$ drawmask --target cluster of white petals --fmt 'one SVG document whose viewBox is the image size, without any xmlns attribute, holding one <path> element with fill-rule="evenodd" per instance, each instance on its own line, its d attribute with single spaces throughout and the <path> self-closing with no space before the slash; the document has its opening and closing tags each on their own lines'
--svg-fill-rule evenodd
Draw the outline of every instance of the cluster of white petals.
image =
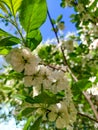
<svg viewBox="0 0 98 130">
<path fill-rule="evenodd" d="M 65 54 L 72 52 L 74 49 L 74 45 L 73 40 L 69 39 L 67 40 L 61 40 L 60 44 L 59 45 L 61 48 L 62 46 L 62 50 L 63 49 Z"/>
<path fill-rule="evenodd" d="M 98 82 L 96 85 L 92 85 L 92 87 L 88 89 L 87 90 L 88 93 L 93 95 L 94 96 L 98 96 Z"/>
<path fill-rule="evenodd" d="M 27 75 L 31 75 L 35 73 L 36 73 L 37 69 L 36 71 L 37 68 L 36 67 L 39 62 L 38 56 L 37 58 L 34 54 L 33 56 L 31 52 L 29 49 L 30 48 L 23 48 L 21 49 L 15 48 L 13 49 L 12 49 L 10 53 L 6 56 L 6 60 L 10 63 L 15 71 L 20 72 L 24 71 L 24 74 Z"/>
<path fill-rule="evenodd" d="M 7 61 L 11 64 L 14 70 L 18 72 L 22 72 L 24 75 L 23 79 L 25 87 L 33 86 L 33 97 L 38 95 L 41 93 L 42 89 L 45 90 L 51 91 L 52 93 L 56 94 L 59 92 L 63 91 L 65 96 L 64 98 L 63 96 L 62 102 L 52 105 L 50 105 L 49 110 L 50 111 L 51 111 L 48 115 L 49 122 L 50 121 L 56 121 L 56 127 L 59 128 L 63 128 L 67 127 L 69 129 L 67 130 L 71 130 L 71 128 L 70 124 L 72 125 L 74 121 L 75 123 L 76 117 L 76 110 L 72 100 L 72 95 L 68 79 L 63 71 L 59 70 L 54 70 L 51 68 L 47 66 L 43 65 L 40 64 L 40 60 L 36 55 L 32 54 L 30 50 L 28 48 L 24 48 L 18 49 L 19 48 L 14 48 L 6 57 Z M 68 43 L 69 45 L 69 42 Z"/>
<path fill-rule="evenodd" d="M 70 102 L 70 104 L 67 104 L 66 101 L 60 101 L 62 102 L 55 104 L 57 105 L 52 105 L 49 107 L 49 111 L 50 111 L 48 114 L 49 121 L 56 121 L 56 127 L 60 129 L 65 128 L 66 126 L 67 130 L 71 130 L 73 128 L 71 128 L 74 121 L 75 123 L 76 118 L 75 114 L 76 116 L 76 110 L 73 104 L 73 103 Z"/>
<path fill-rule="evenodd" d="M 79 25 L 80 29 L 81 27 L 80 32 L 84 32 L 80 34 L 80 38 L 83 44 L 84 44 L 88 45 L 89 41 L 90 40 L 92 43 L 91 43 L 90 48 L 92 49 L 93 48 L 92 45 L 93 43 L 93 46 L 96 47 L 94 44 L 96 44 L 92 42 L 94 41 L 98 40 L 94 38 L 96 37 L 97 39 L 98 29 L 98 23 L 95 24 L 91 22 L 90 21 L 86 27 L 84 24 L 82 19 Z M 87 20 L 92 18 L 89 17 L 92 17 L 88 15 L 90 14 L 84 14 L 83 17 L 83 19 L 87 19 Z M 88 37 L 88 35 L 90 35 L 89 39 Z"/>
<path fill-rule="evenodd" d="M 89 49 L 91 50 L 96 49 L 98 49 L 98 39 L 95 39 L 90 45 Z"/>
</svg>

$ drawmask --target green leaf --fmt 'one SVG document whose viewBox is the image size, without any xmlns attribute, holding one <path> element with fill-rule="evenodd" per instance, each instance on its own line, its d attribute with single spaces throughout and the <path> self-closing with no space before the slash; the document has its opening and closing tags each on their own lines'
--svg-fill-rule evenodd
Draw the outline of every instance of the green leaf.
<svg viewBox="0 0 98 130">
<path fill-rule="evenodd" d="M 52 104 L 58 103 L 61 99 L 57 97 L 57 96 L 52 93 L 45 91 L 43 92 L 37 96 L 33 97 L 35 98 L 27 97 L 26 96 L 25 101 L 31 103 L 31 104 L 35 103 L 39 103 Z"/>
<path fill-rule="evenodd" d="M 56 22 L 53 18 L 52 20 L 52 23 L 55 24 L 56 24 Z"/>
<path fill-rule="evenodd" d="M 32 113 L 35 109 L 36 108 L 31 107 L 27 107 L 21 111 L 19 115 L 20 116 L 27 116 Z"/>
<path fill-rule="evenodd" d="M 32 50 L 33 50 L 39 45 L 42 40 L 42 38 L 41 34 L 39 30 L 33 30 L 35 31 L 31 31 L 30 34 L 29 32 L 27 37 L 26 40 L 26 46 L 30 48 Z"/>
<path fill-rule="evenodd" d="M 12 35 L 7 32 L 3 31 L 5 30 L 0 29 L 0 44 L 1 48 L 3 46 L 10 46 L 15 45 L 20 43 L 20 39 Z"/>
<path fill-rule="evenodd" d="M 55 94 L 52 93 L 47 91 L 44 91 L 41 93 L 37 96 L 36 95 L 33 99 L 32 97 L 19 94 L 14 95 L 14 98 L 16 98 L 20 100 L 25 101 L 32 104 L 39 103 L 52 104 L 58 103 L 61 99 L 62 101 L 62 94 L 60 97 L 60 94 L 55 95 Z"/>
<path fill-rule="evenodd" d="M 13 97 L 23 101 L 27 98 L 23 95 L 19 94 L 15 94 Z"/>
<path fill-rule="evenodd" d="M 7 55 L 11 49 L 11 48 L 0 47 L 0 55 Z"/>
<path fill-rule="evenodd" d="M 0 18 L 5 19 L 7 18 L 2 14 L 0 14 Z"/>
<path fill-rule="evenodd" d="M 23 27 L 27 33 L 27 34 L 33 30 L 37 29 L 43 24 L 46 19 L 47 13 L 47 9 L 46 0 L 23 0 L 21 5 L 20 12 L 20 21 Z"/>
<path fill-rule="evenodd" d="M 3 3 L 10 9 L 11 13 L 15 16 L 21 4 L 22 0 L 2 0 Z"/>
<path fill-rule="evenodd" d="M 41 116 L 33 123 L 35 124 L 31 125 L 29 130 L 40 130 L 40 123 L 42 119 L 42 116 Z"/>
<path fill-rule="evenodd" d="M 12 35 L 7 32 L 1 29 L 0 30 L 0 39 L 3 37 L 10 36 Z"/>
<path fill-rule="evenodd" d="M 56 21 L 59 22 L 60 22 L 63 16 L 64 15 L 59 15 Z"/>
<path fill-rule="evenodd" d="M 3 92 L 8 93 L 13 90 L 12 89 L 11 87 L 3 86 L 2 89 Z"/>
<path fill-rule="evenodd" d="M 88 88 L 92 86 L 92 83 L 87 79 L 83 79 L 81 80 L 80 80 L 77 82 L 73 84 L 72 89 L 74 96 L 74 98 L 78 99 L 79 95 L 80 97 L 83 91 L 88 89 Z"/>
<path fill-rule="evenodd" d="M 5 6 L 4 3 L 3 4 L 1 0 L 0 3 L 0 9 L 7 14 L 8 14 L 8 11 Z"/>
<path fill-rule="evenodd" d="M 8 38 L 4 38 L 0 40 L 0 46 L 10 46 L 18 44 L 20 41 L 18 38 L 14 37 L 6 37 Z"/>
<path fill-rule="evenodd" d="M 23 130 L 28 130 L 28 129 L 30 125 L 33 120 L 34 117 L 32 116 L 30 116 L 27 121 L 25 125 L 24 126 Z"/>
</svg>

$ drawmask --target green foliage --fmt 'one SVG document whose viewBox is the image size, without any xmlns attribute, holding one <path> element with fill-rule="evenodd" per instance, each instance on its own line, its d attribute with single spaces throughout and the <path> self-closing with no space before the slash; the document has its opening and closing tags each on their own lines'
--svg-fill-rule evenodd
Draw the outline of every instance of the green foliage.
<svg viewBox="0 0 98 130">
<path fill-rule="evenodd" d="M 55 50 L 55 45 L 53 45 L 49 44 L 51 45 L 46 45 L 41 47 L 38 51 L 38 54 L 41 59 L 46 63 L 55 63 L 53 64 L 57 63 L 55 64 L 61 64 L 62 62 L 62 58 L 63 58 L 61 53 L 57 50 Z M 44 55 L 43 56 L 43 54 L 44 54 Z"/>
<path fill-rule="evenodd" d="M 35 31 L 31 31 L 30 34 L 29 32 L 27 37 L 26 40 L 26 45 L 25 43 L 26 47 L 28 47 L 32 50 L 33 50 L 39 45 L 42 40 L 42 38 L 41 34 L 39 30 L 33 30 Z"/>
<path fill-rule="evenodd" d="M 78 101 L 78 99 L 80 103 L 80 98 L 78 97 L 81 97 L 83 91 L 84 91 L 91 87 L 92 83 L 87 79 L 81 79 L 83 80 L 79 80 L 78 82 L 73 83 L 72 88 L 73 93 L 74 95 L 74 99 Z"/>
<path fill-rule="evenodd" d="M 5 46 L 2 47 L 0 47 L 0 55 L 7 55 L 12 48 L 7 46 L 5 49 Z"/>
<path fill-rule="evenodd" d="M 4 12 L 8 14 L 8 11 L 5 6 L 2 2 L 1 0 L 0 2 L 0 7 Z M 1 13 L 0 15 L 2 15 Z"/>
<path fill-rule="evenodd" d="M 3 0 L 1 1 L 1 4 L 3 4 L 3 6 L 5 7 L 4 5 L 5 4 L 8 8 L 12 14 L 13 16 L 16 16 L 16 14 L 21 4 L 21 2 L 22 0 L 18 0 L 16 1 L 16 0 Z M 3 11 L 5 12 L 4 8 L 3 8 Z M 6 10 L 7 13 L 8 13 Z M 5 3 L 3 4 L 3 3 Z M 6 9 L 7 10 L 7 9 Z"/>
<path fill-rule="evenodd" d="M 12 46 L 18 44 L 24 44 L 32 50 L 33 50 L 38 46 L 42 39 L 41 33 L 40 33 L 39 29 L 41 25 L 45 22 L 47 15 L 47 8 L 46 1 L 44 0 L 43 1 L 39 0 L 37 1 L 33 0 L 22 0 L 24 1 L 19 0 L 15 1 L 16 0 L 4 0 L 0 1 L 0 6 L 2 10 L 3 11 L 7 14 L 0 14 L 0 16 L 5 22 L 6 20 L 8 25 L 9 21 L 16 29 L 21 38 L 21 39 L 18 39 L 18 37 L 13 36 L 10 34 L 1 29 L 0 30 L 0 45 L 3 46 Z M 21 25 L 26 32 L 26 37 L 24 37 L 20 28 Z M 21 23 L 22 24 L 18 26 L 19 23 L 17 21 L 17 16 Z M 17 15 L 17 12 L 19 12 L 19 15 Z M 40 3 L 40 7 L 39 5 Z M 21 40 L 21 42 L 19 41 Z"/>
<path fill-rule="evenodd" d="M 33 119 L 33 116 L 30 116 L 27 121 L 25 125 L 24 126 L 23 130 L 28 130 Z"/>
<path fill-rule="evenodd" d="M 28 33 L 29 33 L 34 30 L 39 28 L 44 22 L 46 18 L 47 13 L 47 9 L 46 2 L 45 0 L 41 1 L 43 0 L 36 0 L 38 1 L 34 0 L 25 0 L 25 1 L 23 0 L 21 5 L 20 16 L 20 21 L 27 34 L 28 37 Z"/>
<path fill-rule="evenodd" d="M 31 129 L 36 130 L 40 130 L 40 125 L 42 117 L 41 115 L 39 118 L 38 116 L 38 118 L 34 123 L 34 124 L 30 126 L 30 130 L 33 130 Z"/>
<path fill-rule="evenodd" d="M 20 39 L 17 39 L 19 38 L 9 36 L 9 37 L 4 38 L 0 40 L 0 44 L 1 48 L 3 46 L 10 46 L 14 45 L 19 44 Z"/>
<path fill-rule="evenodd" d="M 32 107 L 28 107 L 24 108 L 19 114 L 18 117 L 27 117 L 31 115 L 29 114 L 33 114 L 31 113 L 36 109 Z"/>
<path fill-rule="evenodd" d="M 59 22 L 60 22 L 63 16 L 61 15 L 59 15 L 56 21 Z"/>
<path fill-rule="evenodd" d="M 0 47 L 3 47 L 15 45 L 20 43 L 20 39 L 12 35 L 7 32 L 3 31 L 5 30 L 0 29 Z M 5 53 L 4 50 L 3 52 Z M 5 49 L 6 49 L 6 48 L 5 47 Z"/>
<path fill-rule="evenodd" d="M 62 95 L 54 95 L 53 93 L 46 91 L 42 92 L 40 93 L 42 94 L 38 94 L 40 95 L 33 97 L 35 98 L 28 97 L 30 96 L 21 95 L 19 94 L 15 95 L 15 98 L 17 98 L 21 100 L 25 101 L 32 104 L 39 103 L 49 104 L 53 104 L 57 103 L 62 99 Z"/>
</svg>

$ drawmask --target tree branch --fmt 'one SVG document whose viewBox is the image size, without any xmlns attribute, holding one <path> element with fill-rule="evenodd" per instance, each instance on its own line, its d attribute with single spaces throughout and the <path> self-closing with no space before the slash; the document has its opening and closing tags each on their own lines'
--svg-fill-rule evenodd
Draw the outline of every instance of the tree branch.
<svg viewBox="0 0 98 130">
<path fill-rule="evenodd" d="M 56 37 L 58 43 L 60 43 L 58 36 L 55 30 L 54 23 L 53 25 L 52 19 L 48 10 L 47 9 L 47 13 L 51 24 Z"/>
<path fill-rule="evenodd" d="M 89 95 L 84 91 L 82 92 L 86 99 L 90 105 L 94 113 L 97 120 L 98 122 L 98 113 L 92 101 L 91 100 Z"/>
<path fill-rule="evenodd" d="M 62 69 L 62 67 L 59 67 L 58 65 L 58 67 L 51 64 L 48 64 L 42 63 L 42 65 L 48 66 L 48 67 L 53 69 L 54 70 L 60 70 L 65 73 L 67 70 L 68 69 L 64 70 L 66 69 Z"/>
<path fill-rule="evenodd" d="M 83 114 L 79 112 L 77 114 L 84 117 L 88 118 L 93 121 L 98 123 L 98 120 L 97 120 L 93 118 L 88 116 L 88 115 Z"/>
</svg>

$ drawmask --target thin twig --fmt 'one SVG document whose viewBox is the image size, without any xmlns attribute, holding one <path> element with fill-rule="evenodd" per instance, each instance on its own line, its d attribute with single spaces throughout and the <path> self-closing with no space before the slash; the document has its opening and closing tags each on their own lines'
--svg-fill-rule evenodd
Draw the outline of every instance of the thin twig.
<svg viewBox="0 0 98 130">
<path fill-rule="evenodd" d="M 87 115 L 83 114 L 79 112 L 77 114 L 84 117 L 88 118 L 93 121 L 98 123 L 98 120 L 95 119 Z"/>
<path fill-rule="evenodd" d="M 50 15 L 49 11 L 47 9 L 47 13 L 52 26 L 54 32 L 58 43 L 60 43 L 58 36 L 55 30 L 55 28 Z"/>
<path fill-rule="evenodd" d="M 95 106 L 94 106 L 92 101 L 91 100 L 89 95 L 84 91 L 82 92 L 85 97 L 89 103 L 94 113 L 97 120 L 98 122 L 98 113 L 96 109 L 95 110 Z"/>
<path fill-rule="evenodd" d="M 67 70 L 62 69 L 62 67 L 58 67 L 51 64 L 48 64 L 42 63 L 43 65 L 48 66 L 48 67 L 53 69 L 54 70 L 60 70 L 65 73 Z"/>
<path fill-rule="evenodd" d="M 98 120 L 98 114 L 96 109 L 93 103 L 89 97 L 89 95 L 87 95 L 87 93 L 83 91 L 82 93 L 90 105 L 94 113 L 97 120 Z M 76 76 L 74 75 L 67 62 L 66 57 L 65 57 L 63 48 L 61 46 L 61 50 L 63 55 L 64 63 L 67 67 L 68 72 L 70 73 L 75 82 L 78 82 L 78 80 Z M 55 34 L 58 44 L 60 43 L 57 33 L 55 30 L 54 23 L 53 25 L 52 19 L 50 15 L 49 11 L 47 11 L 49 19 Z"/>
</svg>

